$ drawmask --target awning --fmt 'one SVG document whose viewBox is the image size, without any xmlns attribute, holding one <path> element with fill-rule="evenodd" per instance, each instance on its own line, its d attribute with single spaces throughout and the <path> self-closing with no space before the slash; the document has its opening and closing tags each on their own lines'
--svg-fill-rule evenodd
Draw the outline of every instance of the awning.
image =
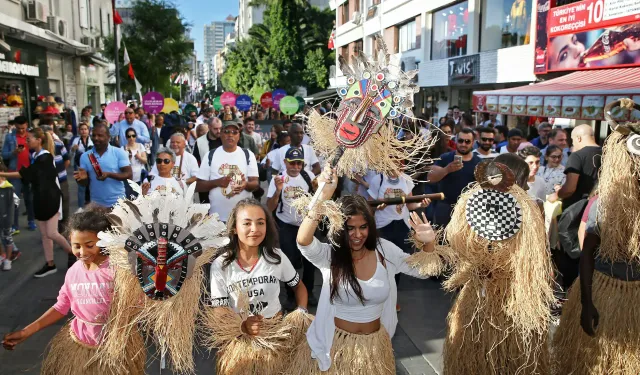
<svg viewBox="0 0 640 375">
<path fill-rule="evenodd" d="M 327 99 L 338 96 L 337 91 L 334 89 L 331 89 L 323 91 L 304 97 L 305 102 L 307 102 L 318 101 Z"/>
<path fill-rule="evenodd" d="M 539 83 L 519 87 L 488 91 L 476 91 L 473 95 L 473 111 L 522 116 L 535 116 L 556 117 L 591 120 L 603 120 L 603 107 L 610 102 L 625 97 L 631 98 L 640 103 L 640 67 L 627 68 L 581 71 Z M 617 108 L 616 119 L 621 120 L 629 120 L 630 112 Z M 640 113 L 636 112 L 631 116 L 640 118 Z"/>
</svg>

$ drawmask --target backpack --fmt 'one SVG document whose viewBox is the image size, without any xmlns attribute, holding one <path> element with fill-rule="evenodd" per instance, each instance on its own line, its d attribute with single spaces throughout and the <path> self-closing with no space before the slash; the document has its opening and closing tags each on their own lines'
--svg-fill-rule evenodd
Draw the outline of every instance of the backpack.
<svg viewBox="0 0 640 375">
<path fill-rule="evenodd" d="M 572 259 L 579 259 L 581 252 L 578 237 L 578 231 L 582 216 L 588 203 L 588 199 L 583 199 L 564 209 L 558 221 L 558 237 L 563 251 Z"/>
<path fill-rule="evenodd" d="M 306 170 L 303 169 L 300 171 L 300 175 L 308 186 L 308 191 L 311 195 L 313 192 L 313 187 L 312 182 L 308 173 Z M 284 188 L 281 192 L 280 200 L 278 209 L 278 213 L 283 213 L 283 202 L 284 196 L 283 198 Z"/>
</svg>

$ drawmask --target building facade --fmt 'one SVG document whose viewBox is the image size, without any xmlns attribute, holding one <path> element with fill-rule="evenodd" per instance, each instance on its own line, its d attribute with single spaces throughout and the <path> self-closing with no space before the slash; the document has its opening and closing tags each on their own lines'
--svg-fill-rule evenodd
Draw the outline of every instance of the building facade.
<svg viewBox="0 0 640 375">
<path fill-rule="evenodd" d="M 223 49 L 227 35 L 228 35 L 234 32 L 235 22 L 235 17 L 230 15 L 223 21 L 216 21 L 208 25 L 204 25 L 203 37 L 204 47 L 204 56 L 206 62 L 213 58 L 218 51 Z"/>
<path fill-rule="evenodd" d="M 239 38 L 244 38 L 248 36 L 248 32 L 251 27 L 255 24 L 263 23 L 264 17 L 265 5 L 255 6 L 249 6 L 250 0 L 239 0 L 239 11 L 237 23 L 237 34 Z"/>
<path fill-rule="evenodd" d="M 533 72 L 534 52 L 533 37 L 535 30 L 534 4 L 532 0 L 468 0 L 462 1 L 440 0 L 332 0 L 330 6 L 336 10 L 336 56 L 341 55 L 348 60 L 362 51 L 371 54 L 374 49 L 374 37 L 381 34 L 390 52 L 396 56 L 404 70 L 418 69 L 417 83 L 422 89 L 415 97 L 415 113 L 436 119 L 445 115 L 448 107 L 457 105 L 464 110 L 471 110 L 473 90 L 512 87 L 537 80 Z M 330 81 L 332 87 L 337 87 L 345 84 L 345 78 L 338 68 Z"/>
<path fill-rule="evenodd" d="M 0 31 L 3 43 L 0 52 L 0 126 L 6 126 L 7 116 L 14 116 L 19 113 L 32 117 L 36 106 L 41 105 L 42 98 L 48 96 L 61 97 L 69 107 L 81 108 L 89 104 L 96 108 L 108 99 L 113 99 L 114 79 L 107 76 L 110 65 L 100 52 L 105 48 L 103 39 L 113 33 L 113 13 L 111 0 L 82 0 L 78 1 L 48 0 L 37 0 L 26 2 L 17 2 L 13 0 L 0 0 Z"/>
</svg>

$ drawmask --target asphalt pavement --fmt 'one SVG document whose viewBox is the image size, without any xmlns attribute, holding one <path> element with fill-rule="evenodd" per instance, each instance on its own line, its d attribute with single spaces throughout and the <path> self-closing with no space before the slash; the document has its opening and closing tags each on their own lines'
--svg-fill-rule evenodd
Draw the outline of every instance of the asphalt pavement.
<svg viewBox="0 0 640 375">
<path fill-rule="evenodd" d="M 442 373 L 442 349 L 446 326 L 446 315 L 450 308 L 453 296 L 445 294 L 437 280 L 420 280 L 405 276 L 401 279 L 398 289 L 398 300 L 402 310 L 398 313 L 399 323 L 394 337 L 392 341 L 396 358 L 397 375 L 433 375 Z M 0 337 L 8 332 L 22 328 L 36 319 L 56 302 L 58 292 L 64 281 L 64 275 L 67 269 L 67 255 L 59 247 L 55 247 L 55 261 L 59 272 L 41 279 L 34 279 L 32 275 L 44 265 L 44 259 L 39 232 L 27 231 L 23 205 L 20 209 L 21 231 L 14 239 L 22 253 L 21 258 L 13 263 L 13 270 L 6 272 L 0 271 Z M 51 339 L 65 323 L 64 319 L 57 324 L 39 332 L 18 346 L 15 351 L 11 352 L 0 349 L 0 375 L 36 375 L 40 373 L 43 352 Z M 197 374 L 215 374 L 215 355 L 197 347 L 194 352 Z M 147 368 L 147 374 L 154 375 L 159 374 L 168 375 L 174 373 L 167 370 L 160 370 L 160 361 L 150 353 Z M 76 210 L 76 185 L 72 180 L 69 185 L 70 189 L 72 212 Z M 314 294 L 319 297 L 321 285 L 316 284 Z M 316 277 L 317 282 L 322 283 L 319 272 Z"/>
</svg>

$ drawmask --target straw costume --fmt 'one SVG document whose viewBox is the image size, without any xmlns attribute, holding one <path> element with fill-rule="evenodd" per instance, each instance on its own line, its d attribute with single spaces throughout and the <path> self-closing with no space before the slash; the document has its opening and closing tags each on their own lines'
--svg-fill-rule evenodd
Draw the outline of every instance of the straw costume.
<svg viewBox="0 0 640 375">
<path fill-rule="evenodd" d="M 184 197 L 171 193 L 171 189 L 155 191 L 145 197 L 140 193 L 136 200 L 120 200 L 109 216 L 113 224 L 113 230 L 107 233 L 101 232 L 99 245 L 108 249 L 111 262 L 117 268 L 114 286 L 115 295 L 107 328 L 107 344 L 100 348 L 100 355 L 107 363 L 118 364 L 126 357 L 126 342 L 132 331 L 139 327 L 153 342 L 158 350 L 163 365 L 167 358 L 173 371 L 179 373 L 194 373 L 193 346 L 197 318 L 202 307 L 200 299 L 205 286 L 202 266 L 211 261 L 216 249 L 228 243 L 224 224 L 215 216 L 208 216 L 209 205 L 192 204 L 195 187 L 192 183 Z M 136 190 L 141 189 L 134 183 L 129 183 Z"/>
<path fill-rule="evenodd" d="M 444 347 L 444 373 L 448 375 L 467 374 L 549 374 L 547 339 L 548 325 L 550 321 L 550 305 L 554 301 L 551 279 L 552 268 L 543 218 L 538 208 L 523 189 L 514 184 L 515 178 L 510 169 L 503 164 L 484 162 L 477 166 L 475 174 L 478 183 L 462 194 L 455 206 L 450 224 L 446 227 L 445 235 L 453 259 L 451 277 L 443 284 L 447 291 L 460 290 L 447 319 L 448 327 Z M 496 184 L 488 181 L 487 170 L 497 168 L 502 180 Z"/>
<path fill-rule="evenodd" d="M 601 169 L 597 191 L 598 195 L 590 210 L 580 267 L 580 277 L 569 291 L 568 300 L 563 307 L 560 325 L 554 337 L 554 373 L 559 374 L 594 374 L 628 375 L 640 373 L 640 311 L 637 307 L 640 299 L 640 123 L 619 124 L 610 116 L 613 111 L 640 109 L 640 106 L 627 99 L 611 102 L 605 109 L 605 116 L 613 131 L 606 140 L 603 149 Z"/>
</svg>

